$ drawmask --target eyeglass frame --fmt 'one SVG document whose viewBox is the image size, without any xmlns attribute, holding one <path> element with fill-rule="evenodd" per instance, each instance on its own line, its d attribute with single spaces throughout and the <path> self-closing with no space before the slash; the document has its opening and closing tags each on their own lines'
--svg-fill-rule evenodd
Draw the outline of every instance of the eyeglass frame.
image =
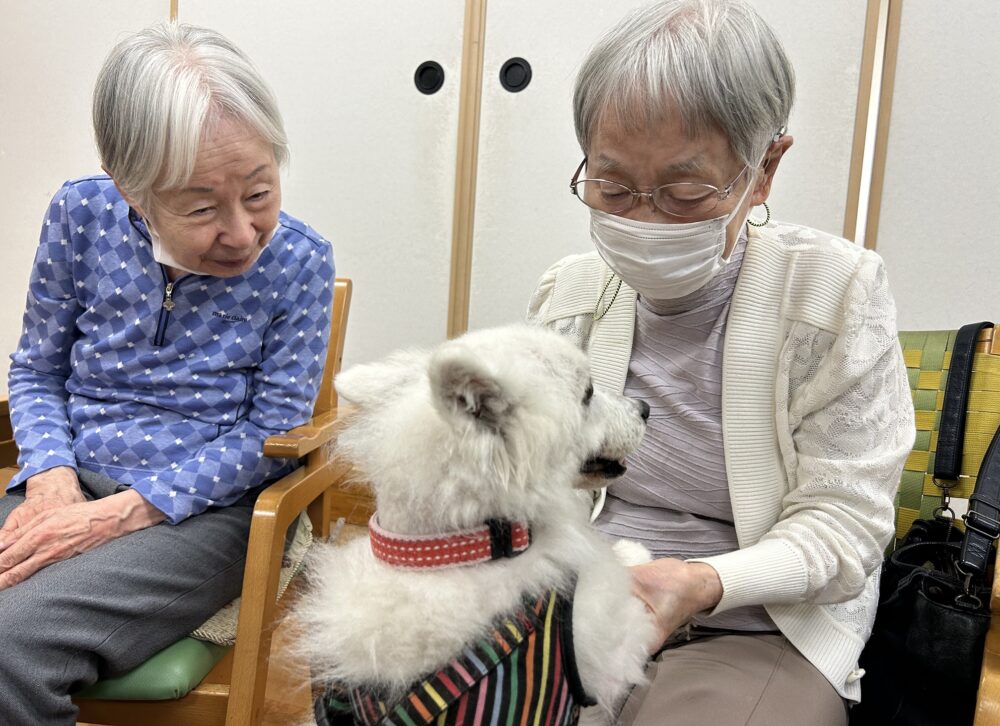
<svg viewBox="0 0 1000 726">
<path fill-rule="evenodd" d="M 593 208 L 577 192 L 577 185 L 587 181 L 608 183 L 617 185 L 630 192 L 632 196 L 632 202 L 628 207 L 617 212 L 607 212 L 611 214 L 617 215 L 631 211 L 637 204 L 640 197 L 648 197 L 653 206 L 658 210 L 672 217 L 691 220 L 692 216 L 681 215 L 661 208 L 656 202 L 654 196 L 656 192 L 665 187 L 683 184 L 695 184 L 714 190 L 717 196 L 716 204 L 709 212 L 714 211 L 720 202 L 724 201 L 732 195 L 735 186 L 740 179 L 751 167 L 747 164 L 728 185 L 721 189 L 710 184 L 705 184 L 698 182 L 673 182 L 659 186 L 647 192 L 639 191 L 619 182 L 597 178 L 591 178 L 577 179 L 587 162 L 589 158 L 585 156 L 570 181 L 571 194 L 577 198 L 589 208 Z M 778 141 L 785 134 L 786 128 L 783 124 L 772 138 L 772 144 Z"/>
<path fill-rule="evenodd" d="M 570 181 L 571 194 L 576 197 L 587 206 L 592 208 L 577 191 L 577 186 L 584 182 L 597 182 L 613 184 L 631 193 L 632 200 L 629 206 L 616 212 L 607 212 L 616 215 L 631 211 L 637 204 L 641 197 L 648 197 L 655 208 L 665 214 L 682 219 L 691 219 L 692 216 L 679 214 L 665 209 L 658 205 L 654 196 L 659 190 L 666 187 L 682 185 L 697 185 L 713 190 L 716 196 L 716 204 L 709 212 L 714 211 L 720 202 L 724 201 L 732 195 L 734 188 L 750 167 L 746 165 L 727 186 L 721 189 L 713 185 L 696 182 L 674 182 L 661 185 L 649 191 L 641 191 L 630 187 L 620 182 L 598 178 L 577 179 L 587 162 L 587 157 L 584 158 Z M 711 191 L 706 196 L 711 196 Z"/>
</svg>

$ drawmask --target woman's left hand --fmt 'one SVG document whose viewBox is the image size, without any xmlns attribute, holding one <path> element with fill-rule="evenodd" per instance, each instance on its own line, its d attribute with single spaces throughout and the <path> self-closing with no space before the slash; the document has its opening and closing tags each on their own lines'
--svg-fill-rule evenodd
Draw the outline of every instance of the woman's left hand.
<svg viewBox="0 0 1000 726">
<path fill-rule="evenodd" d="M 643 601 L 654 618 L 658 631 L 656 643 L 651 644 L 650 651 L 655 653 L 673 632 L 686 623 L 697 613 L 714 608 L 722 598 L 723 588 L 716 570 L 708 564 L 697 562 L 691 563 L 672 558 L 661 558 L 648 563 L 631 567 L 634 594 Z"/>
<path fill-rule="evenodd" d="M 136 530 L 151 526 L 165 519 L 165 515 L 146 501 L 138 492 L 127 490 L 98 500 L 81 502 L 41 512 L 6 536 L 0 548 L 0 590 L 16 585 L 50 564 L 67 559 Z"/>
</svg>

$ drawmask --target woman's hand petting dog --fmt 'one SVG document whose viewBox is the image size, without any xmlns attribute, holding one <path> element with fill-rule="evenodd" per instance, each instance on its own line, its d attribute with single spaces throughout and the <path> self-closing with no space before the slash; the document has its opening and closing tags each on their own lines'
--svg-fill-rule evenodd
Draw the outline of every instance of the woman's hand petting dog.
<svg viewBox="0 0 1000 726">
<path fill-rule="evenodd" d="M 708 564 L 697 562 L 689 563 L 675 558 L 661 558 L 648 563 L 631 567 L 634 594 L 643 601 L 653 617 L 657 627 L 657 640 L 650 644 L 650 653 L 656 653 L 672 633 L 692 619 L 695 614 L 715 607 L 722 598 L 723 588 L 716 570 Z"/>
</svg>

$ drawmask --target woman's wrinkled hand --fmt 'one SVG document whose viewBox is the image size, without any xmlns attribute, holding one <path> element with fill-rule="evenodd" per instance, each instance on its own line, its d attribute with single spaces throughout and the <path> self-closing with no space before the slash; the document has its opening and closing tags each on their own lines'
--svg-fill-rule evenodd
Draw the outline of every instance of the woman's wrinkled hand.
<svg viewBox="0 0 1000 726">
<path fill-rule="evenodd" d="M 0 591 L 25 580 L 46 566 L 72 557 L 136 530 L 151 526 L 165 519 L 165 515 L 132 490 L 128 490 L 94 501 L 82 501 L 42 510 L 15 530 L 6 533 L 0 549 Z"/>
<path fill-rule="evenodd" d="M 631 567 L 633 594 L 645 603 L 657 626 L 657 641 L 649 645 L 651 653 L 658 651 L 669 636 L 692 619 L 695 614 L 714 608 L 722 598 L 723 590 L 721 582 L 715 569 L 704 563 L 691 563 L 672 558 L 661 558 L 648 563 Z"/>
<path fill-rule="evenodd" d="M 14 532 L 38 515 L 46 511 L 57 509 L 86 501 L 79 484 L 76 471 L 69 467 L 56 467 L 30 477 L 26 484 L 25 500 L 11 511 L 0 530 L 0 550 L 10 541 Z"/>
</svg>

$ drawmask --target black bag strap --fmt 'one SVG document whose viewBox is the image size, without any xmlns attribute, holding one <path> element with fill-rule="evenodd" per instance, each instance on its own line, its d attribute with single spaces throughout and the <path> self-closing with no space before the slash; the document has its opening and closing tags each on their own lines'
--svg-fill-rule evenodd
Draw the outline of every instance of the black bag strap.
<svg viewBox="0 0 1000 726">
<path fill-rule="evenodd" d="M 966 531 L 958 564 L 963 573 L 980 575 L 985 572 L 991 552 L 993 541 L 1000 537 L 1000 428 L 994 434 L 983 460 L 978 475 L 975 490 L 969 499 L 969 509 L 964 518 L 966 525 Z"/>
<path fill-rule="evenodd" d="M 958 331 L 952 352 L 950 367 L 943 401 L 933 475 L 935 479 L 944 482 L 958 480 L 961 469 L 969 386 L 971 377 L 975 347 L 980 331 L 994 326 L 990 321 L 962 326 Z"/>
<path fill-rule="evenodd" d="M 957 481 L 961 470 L 969 389 L 976 343 L 981 331 L 994 326 L 990 321 L 962 326 L 956 335 L 943 402 L 933 476 L 936 484 L 947 492 Z M 985 572 L 993 542 L 1000 534 L 1000 444 L 995 434 L 982 463 L 975 490 L 970 498 L 969 511 L 964 517 L 966 521 L 966 533 L 963 541 L 958 565 L 966 575 L 980 575 Z"/>
</svg>

